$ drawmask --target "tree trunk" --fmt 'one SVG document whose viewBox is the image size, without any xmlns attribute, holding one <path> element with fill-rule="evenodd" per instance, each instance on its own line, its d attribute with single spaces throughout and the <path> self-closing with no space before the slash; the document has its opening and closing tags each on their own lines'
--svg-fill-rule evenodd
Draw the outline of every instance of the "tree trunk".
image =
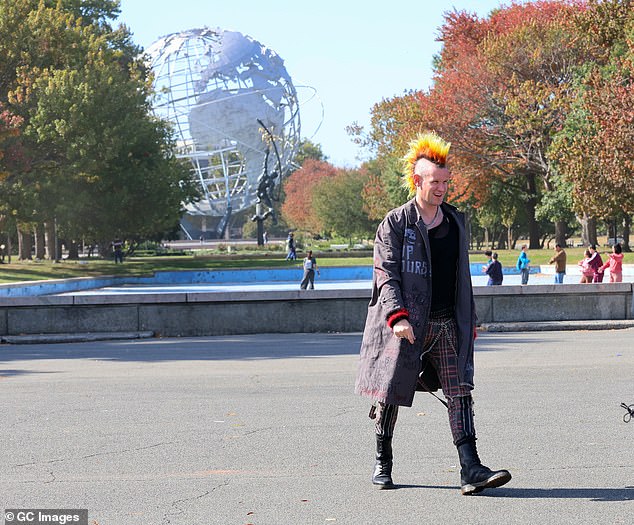
<svg viewBox="0 0 634 525">
<path fill-rule="evenodd" d="M 53 219 L 45 223 L 46 249 L 46 258 L 49 260 L 59 260 L 59 255 L 61 251 L 57 242 L 55 223 Z"/>
<path fill-rule="evenodd" d="M 68 245 L 68 259 L 73 260 L 78 260 L 79 258 L 79 247 L 78 243 L 74 240 L 72 240 Z"/>
<path fill-rule="evenodd" d="M 566 248 L 566 240 L 567 226 L 565 221 L 555 221 L 555 240 L 556 244 L 559 244 L 562 248 Z"/>
<path fill-rule="evenodd" d="M 98 251 L 99 255 L 104 259 L 108 259 L 112 257 L 112 246 L 110 242 L 105 240 L 101 240 L 97 243 Z"/>
<path fill-rule="evenodd" d="M 506 249 L 506 242 L 507 232 L 500 228 L 498 236 L 497 248 L 498 250 L 502 250 Z"/>
<path fill-rule="evenodd" d="M 584 214 L 582 217 L 578 216 L 577 217 L 578 222 L 581 224 L 582 230 L 582 242 L 584 246 L 595 245 L 597 244 L 596 220 Z"/>
<path fill-rule="evenodd" d="M 46 250 L 45 243 L 45 231 L 44 224 L 38 223 L 35 228 L 35 255 L 36 259 L 41 260 L 45 259 Z"/>
<path fill-rule="evenodd" d="M 631 252 L 631 247 L 630 249 L 629 241 L 631 225 L 631 216 L 626 216 L 623 220 L 623 228 L 622 233 L 623 241 L 622 248 L 624 252 Z"/>
<path fill-rule="evenodd" d="M 525 210 L 528 221 L 529 239 L 529 249 L 540 249 L 540 230 L 538 222 L 536 218 L 537 195 L 536 178 L 534 173 L 529 173 L 526 175 L 527 187 L 527 194 L 528 198 L 525 202 Z"/>
<path fill-rule="evenodd" d="M 33 246 L 31 232 L 29 227 L 23 226 L 18 225 L 17 229 L 18 235 L 18 260 L 32 260 L 32 248 Z"/>
</svg>

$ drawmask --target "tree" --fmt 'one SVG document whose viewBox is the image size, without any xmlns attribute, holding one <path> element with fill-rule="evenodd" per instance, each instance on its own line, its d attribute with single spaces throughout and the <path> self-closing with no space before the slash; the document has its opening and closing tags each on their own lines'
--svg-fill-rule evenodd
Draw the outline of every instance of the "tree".
<svg viewBox="0 0 634 525">
<path fill-rule="evenodd" d="M 23 119 L 22 134 L 23 147 L 29 158 L 28 169 L 14 170 L 7 179 L 8 193 L 17 204 L 16 219 L 32 228 L 37 223 L 56 224 L 69 241 L 84 236 L 102 243 L 118 234 L 133 240 L 172 228 L 182 212 L 181 202 L 196 195 L 188 170 L 172 156 L 173 142 L 167 124 L 152 118 L 149 105 L 150 87 L 148 71 L 138 56 L 140 49 L 132 43 L 129 31 L 123 25 L 113 30 L 109 24 L 119 11 L 119 2 L 112 0 L 62 0 L 58 1 L 8 0 L 0 5 L 0 52 L 7 58 L 0 67 L 0 97 L 4 96 L 9 108 Z"/>
<path fill-rule="evenodd" d="M 12 172 L 22 167 L 24 159 L 19 140 L 20 130 L 22 119 L 13 115 L 0 104 L 0 196 L 0 231 L 7 232 L 6 241 L 8 260 L 11 261 L 11 232 L 16 228 L 15 215 L 15 208 L 17 201 L 12 193 L 13 187 L 9 179 Z M 5 236 L 0 235 L 0 240 Z"/>
<path fill-rule="evenodd" d="M 388 211 L 405 203 L 410 197 L 407 190 L 402 183 L 402 160 L 388 155 L 363 164 L 362 169 L 367 170 L 367 178 L 362 191 L 363 205 L 363 210 L 371 220 L 382 220 Z"/>
<path fill-rule="evenodd" d="M 293 160 L 293 163 L 301 167 L 307 159 L 311 159 L 325 162 L 329 159 L 323 152 L 321 145 L 317 143 L 315 143 L 308 139 L 301 139 L 299 146 L 298 151 Z"/>
<path fill-rule="evenodd" d="M 281 212 L 284 219 L 291 227 L 315 234 L 324 232 L 325 226 L 313 209 L 312 198 L 314 188 L 321 179 L 330 179 L 336 175 L 337 169 L 329 163 L 308 158 L 303 164 L 301 168 L 292 173 L 284 182 L 285 199 L 281 207 Z"/>
<path fill-rule="evenodd" d="M 371 140 L 380 144 L 379 151 L 404 151 L 407 140 L 423 128 L 435 130 L 452 143 L 451 166 L 455 181 L 449 198 L 458 202 L 473 200 L 480 206 L 491 201 L 492 180 L 496 179 L 520 195 L 529 224 L 531 247 L 539 247 L 540 233 L 535 211 L 543 194 L 552 190 L 553 167 L 547 153 L 553 135 L 562 125 L 573 94 L 571 84 L 577 66 L 584 63 L 588 54 L 574 30 L 573 17 L 584 5 L 581 1 L 539 1 L 527 4 L 516 4 L 496 10 L 485 20 L 465 12 L 447 13 L 441 32 L 442 50 L 436 62 L 434 85 L 428 92 L 416 92 L 384 102 L 375 108 Z"/>
<path fill-rule="evenodd" d="M 549 153 L 556 162 L 558 170 L 571 186 L 571 196 L 576 211 L 583 218 L 623 220 L 627 230 L 630 218 L 634 212 L 634 184 L 631 179 L 634 166 L 634 99 L 631 94 L 634 83 L 634 2 L 627 0 L 612 0 L 602 2 L 591 1 L 590 8 L 576 18 L 580 33 L 584 35 L 585 45 L 594 51 L 595 60 L 579 71 L 577 90 L 579 96 L 563 127 L 554 140 Z"/>
<path fill-rule="evenodd" d="M 12 114 L 8 110 L 4 109 L 3 105 L 0 101 L 0 185 L 9 175 L 9 171 L 15 169 L 16 163 L 20 161 L 21 153 L 15 139 L 20 136 L 20 127 L 22 123 L 22 119 Z"/>
<path fill-rule="evenodd" d="M 148 104 L 148 93 L 142 70 L 123 69 L 103 51 L 98 43 L 83 68 L 76 70 L 54 71 L 37 79 L 33 88 L 38 101 L 26 131 L 35 142 L 54 149 L 60 155 L 55 167 L 56 192 L 66 195 L 72 190 L 76 198 L 70 207 L 61 198 L 54 210 L 65 233 L 72 238 L 87 236 L 103 243 L 114 236 L 138 241 L 169 229 L 180 219 L 181 203 L 191 196 L 189 185 L 180 183 L 189 179 L 189 171 L 170 154 L 173 146 L 167 126 L 151 116 Z"/>
<path fill-rule="evenodd" d="M 312 198 L 312 203 L 315 214 L 319 219 L 328 233 L 335 234 L 349 239 L 351 244 L 354 237 L 363 238 L 373 234 L 379 221 L 370 220 L 359 204 L 359 198 L 368 179 L 368 171 L 351 171 L 341 169 L 333 178 L 322 178 L 315 186 Z"/>
</svg>

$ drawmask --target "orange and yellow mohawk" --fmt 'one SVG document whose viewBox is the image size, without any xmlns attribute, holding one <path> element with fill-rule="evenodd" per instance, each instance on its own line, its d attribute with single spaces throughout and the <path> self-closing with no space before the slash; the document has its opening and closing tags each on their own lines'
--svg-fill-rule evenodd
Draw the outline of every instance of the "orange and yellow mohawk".
<svg viewBox="0 0 634 525">
<path fill-rule="evenodd" d="M 444 167 L 451 144 L 443 139 L 434 132 L 425 132 L 417 135 L 415 139 L 410 142 L 408 152 L 403 158 L 404 168 L 404 177 L 403 184 L 409 191 L 411 196 L 416 193 L 413 175 L 417 161 L 424 158 L 441 167 Z"/>
</svg>

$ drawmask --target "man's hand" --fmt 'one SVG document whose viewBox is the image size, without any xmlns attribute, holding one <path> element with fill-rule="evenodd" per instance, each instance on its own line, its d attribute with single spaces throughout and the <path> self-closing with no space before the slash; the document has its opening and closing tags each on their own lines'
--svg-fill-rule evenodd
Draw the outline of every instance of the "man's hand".
<svg viewBox="0 0 634 525">
<path fill-rule="evenodd" d="M 407 319 L 403 319 L 394 324 L 393 328 L 393 332 L 395 336 L 399 338 L 403 338 L 408 340 L 410 344 L 414 344 L 415 338 L 412 327 Z"/>
</svg>

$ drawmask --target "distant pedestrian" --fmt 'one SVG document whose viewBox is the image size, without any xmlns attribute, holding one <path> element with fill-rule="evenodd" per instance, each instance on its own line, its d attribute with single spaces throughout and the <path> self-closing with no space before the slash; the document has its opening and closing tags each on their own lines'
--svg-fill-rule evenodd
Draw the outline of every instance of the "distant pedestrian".
<svg viewBox="0 0 634 525">
<path fill-rule="evenodd" d="M 520 254 L 517 261 L 516 267 L 521 273 L 521 284 L 525 285 L 528 283 L 530 267 L 529 265 L 530 261 L 528 257 L 526 245 L 522 245 Z"/>
<path fill-rule="evenodd" d="M 492 253 L 494 253 L 490 250 L 485 250 L 485 252 L 484 253 L 487 258 L 487 262 L 482 268 L 482 270 L 485 274 L 487 269 L 492 262 Z"/>
<path fill-rule="evenodd" d="M 269 232 L 265 231 L 263 233 L 263 244 L 266 245 L 268 244 L 268 233 Z"/>
<path fill-rule="evenodd" d="M 586 249 L 584 255 L 584 259 L 580 260 L 577 264 L 581 267 L 581 271 L 582 275 L 581 278 L 580 283 L 592 283 L 594 274 L 594 269 L 590 266 L 589 262 L 591 259 L 591 255 L 590 250 Z"/>
<path fill-rule="evenodd" d="M 591 255 L 590 259 L 588 263 L 590 267 L 594 270 L 593 278 L 592 282 L 597 283 L 601 283 L 603 280 L 604 274 L 602 269 L 603 263 L 600 253 L 596 250 L 596 246 L 593 244 L 588 247 Z"/>
<path fill-rule="evenodd" d="M 115 264 L 118 263 L 123 263 L 123 243 L 120 239 L 116 239 L 114 240 L 112 245 L 114 254 L 114 260 Z"/>
<path fill-rule="evenodd" d="M 293 233 L 289 233 L 286 243 L 287 251 L 286 261 L 287 260 L 295 260 L 296 258 L 296 246 Z"/>
<path fill-rule="evenodd" d="M 314 289 L 314 284 L 315 272 L 319 273 L 316 260 L 312 254 L 312 250 L 309 250 L 306 257 L 304 258 L 303 263 L 304 274 L 300 285 L 300 289 Z"/>
<path fill-rule="evenodd" d="M 555 263 L 555 284 L 563 284 L 564 278 L 566 271 L 566 266 L 567 256 L 565 251 L 560 244 L 556 244 L 555 249 L 555 255 L 551 258 L 549 262 L 550 264 Z"/>
<path fill-rule="evenodd" d="M 485 272 L 489 277 L 487 284 L 489 286 L 502 285 L 503 281 L 503 272 L 501 263 L 498 260 L 498 253 L 492 253 L 492 257 L 490 262 L 487 266 Z"/>
<path fill-rule="evenodd" d="M 622 282 L 622 262 L 624 257 L 620 243 L 618 243 L 613 246 L 613 253 L 608 255 L 608 261 L 604 264 L 602 266 L 599 270 L 603 273 L 605 269 L 609 269 L 610 276 L 610 280 L 609 282 L 613 283 L 618 282 Z"/>
</svg>

